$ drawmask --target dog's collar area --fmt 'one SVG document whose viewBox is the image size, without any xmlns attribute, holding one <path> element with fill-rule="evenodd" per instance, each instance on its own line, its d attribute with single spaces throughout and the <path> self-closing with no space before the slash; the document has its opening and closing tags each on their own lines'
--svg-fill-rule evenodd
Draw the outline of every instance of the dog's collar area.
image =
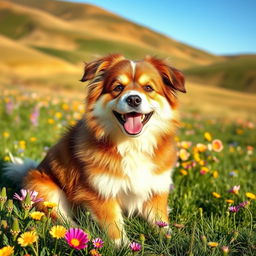
<svg viewBox="0 0 256 256">
<path fill-rule="evenodd" d="M 123 114 L 116 112 L 118 111 L 113 111 L 113 113 L 118 121 L 123 127 L 126 133 L 130 135 L 138 135 L 142 130 L 144 126 L 150 119 L 153 114 L 153 112 L 147 113 L 149 114 L 144 114 L 136 112 L 131 112 Z"/>
</svg>

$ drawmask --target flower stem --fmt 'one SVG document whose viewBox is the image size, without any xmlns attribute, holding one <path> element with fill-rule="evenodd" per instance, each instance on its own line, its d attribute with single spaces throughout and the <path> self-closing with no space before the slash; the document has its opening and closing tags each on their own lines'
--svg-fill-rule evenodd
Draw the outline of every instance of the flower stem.
<svg viewBox="0 0 256 256">
<path fill-rule="evenodd" d="M 54 239 L 57 241 L 55 241 L 54 254 L 56 253 L 57 245 L 58 239 Z"/>
</svg>

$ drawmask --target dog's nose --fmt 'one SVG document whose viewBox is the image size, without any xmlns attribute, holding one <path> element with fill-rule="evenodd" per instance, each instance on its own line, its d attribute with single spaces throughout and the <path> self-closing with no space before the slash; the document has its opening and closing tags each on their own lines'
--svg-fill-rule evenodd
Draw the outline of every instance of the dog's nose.
<svg viewBox="0 0 256 256">
<path fill-rule="evenodd" d="M 126 102 L 127 102 L 129 106 L 134 107 L 138 107 L 141 103 L 142 100 L 141 99 L 138 95 L 131 95 L 126 98 Z"/>
</svg>

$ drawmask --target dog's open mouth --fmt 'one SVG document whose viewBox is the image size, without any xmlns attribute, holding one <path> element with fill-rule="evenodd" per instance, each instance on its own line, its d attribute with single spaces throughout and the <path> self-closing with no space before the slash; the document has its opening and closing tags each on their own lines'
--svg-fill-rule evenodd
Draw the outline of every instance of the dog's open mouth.
<svg viewBox="0 0 256 256">
<path fill-rule="evenodd" d="M 139 134 L 142 130 L 144 126 L 150 119 L 153 113 L 153 112 L 147 113 L 149 114 L 145 114 L 134 112 L 127 113 L 125 114 L 121 114 L 115 111 L 113 111 L 113 113 L 119 122 L 123 127 L 126 132 L 130 135 L 135 135 Z"/>
</svg>

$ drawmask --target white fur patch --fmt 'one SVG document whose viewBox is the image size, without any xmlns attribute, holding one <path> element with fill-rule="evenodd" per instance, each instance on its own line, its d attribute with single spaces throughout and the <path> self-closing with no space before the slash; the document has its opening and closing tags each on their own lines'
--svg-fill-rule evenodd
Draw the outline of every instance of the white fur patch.
<svg viewBox="0 0 256 256">
<path fill-rule="evenodd" d="M 136 68 L 136 63 L 134 61 L 130 61 L 132 70 L 132 77 L 134 80 Z"/>
</svg>

